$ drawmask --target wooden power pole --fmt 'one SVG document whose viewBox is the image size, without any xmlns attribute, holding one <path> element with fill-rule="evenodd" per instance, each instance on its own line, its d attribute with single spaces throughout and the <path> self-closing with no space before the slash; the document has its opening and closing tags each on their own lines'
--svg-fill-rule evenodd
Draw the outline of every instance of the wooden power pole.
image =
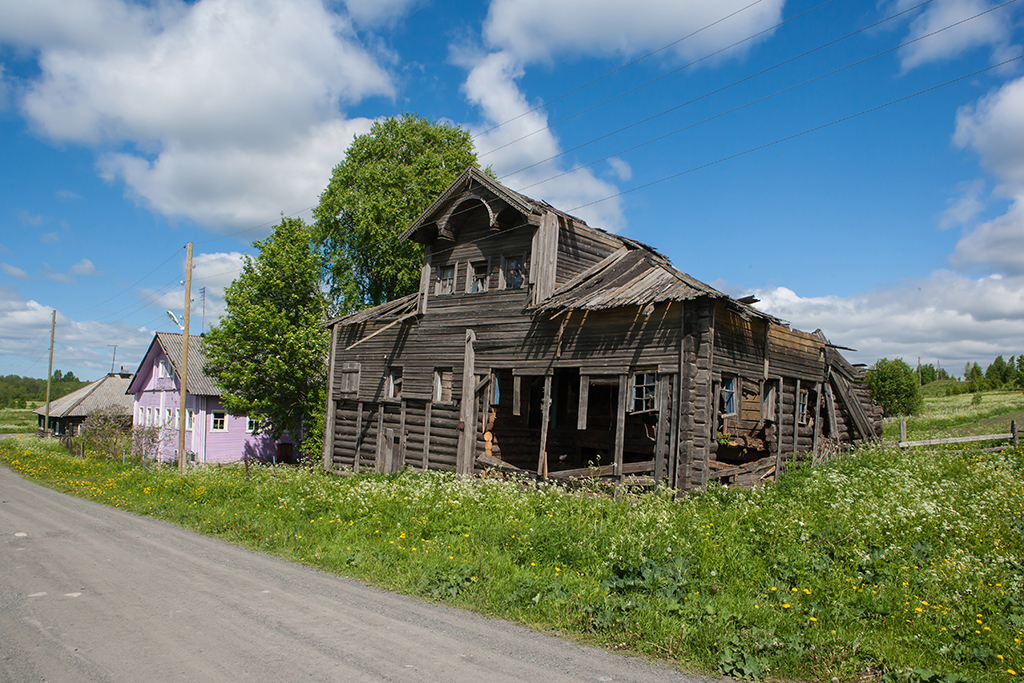
<svg viewBox="0 0 1024 683">
<path fill-rule="evenodd" d="M 188 366 L 188 353 L 191 285 L 193 244 L 191 242 L 186 245 L 185 299 L 184 305 L 181 367 L 179 371 L 180 395 L 178 454 L 178 467 L 180 473 L 184 473 L 186 465 L 186 458 L 185 441 L 187 414 L 186 402 Z"/>
<path fill-rule="evenodd" d="M 53 371 L 53 355 L 55 332 L 56 309 L 52 311 L 51 331 L 51 338 L 50 342 L 48 372 L 46 395 L 46 404 L 44 428 L 44 436 L 48 438 L 50 434 L 49 416 L 50 412 L 51 386 Z"/>
</svg>

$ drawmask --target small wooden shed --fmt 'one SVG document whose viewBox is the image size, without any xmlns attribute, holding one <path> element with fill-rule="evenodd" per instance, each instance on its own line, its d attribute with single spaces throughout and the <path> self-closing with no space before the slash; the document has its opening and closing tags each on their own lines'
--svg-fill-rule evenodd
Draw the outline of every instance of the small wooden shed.
<svg viewBox="0 0 1024 683">
<path fill-rule="evenodd" d="M 820 332 L 804 333 L 681 272 L 651 247 L 586 225 L 583 221 L 508 189 L 471 166 L 401 236 L 425 245 L 419 293 L 332 321 L 324 454 L 324 468 L 339 470 L 453 469 L 467 475 L 487 467 L 524 470 L 548 477 L 601 476 L 666 483 L 681 490 L 703 486 L 712 480 L 749 485 L 779 472 L 783 459 L 793 454 L 825 455 L 842 443 L 877 438 L 881 431 L 881 410 L 870 401 L 861 367 L 851 366 Z"/>
</svg>

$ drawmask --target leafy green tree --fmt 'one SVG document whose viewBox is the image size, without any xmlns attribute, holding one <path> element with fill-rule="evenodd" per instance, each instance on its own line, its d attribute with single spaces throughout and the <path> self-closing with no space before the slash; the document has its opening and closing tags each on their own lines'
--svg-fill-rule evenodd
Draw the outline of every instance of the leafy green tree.
<svg viewBox="0 0 1024 683">
<path fill-rule="evenodd" d="M 398 243 L 399 236 L 467 166 L 479 164 L 470 134 L 462 128 L 442 123 L 432 123 L 409 113 L 397 118 L 392 117 L 375 122 L 369 133 L 355 137 L 343 161 L 336 166 L 314 212 L 317 242 L 324 259 L 325 276 L 335 312 L 345 313 L 381 303 L 417 291 L 423 248 L 412 242 Z"/>
<path fill-rule="evenodd" d="M 299 219 L 283 218 L 267 239 L 252 244 L 260 251 L 255 258 L 246 256 L 241 273 L 225 291 L 226 315 L 206 334 L 207 371 L 225 391 L 224 403 L 232 415 L 246 414 L 257 421 L 256 431 L 279 438 L 285 430 L 297 438 L 301 429 L 323 411 L 322 401 L 328 336 L 322 325 L 326 316 L 326 301 L 319 285 L 320 263 L 313 249 L 312 230 Z M 308 433 L 304 449 L 314 451 L 321 434 Z"/>
<path fill-rule="evenodd" d="M 920 384 L 923 385 L 936 381 L 938 378 L 938 374 L 934 365 L 930 364 L 920 365 L 919 363 L 918 368 L 918 374 L 920 378 Z"/>
<path fill-rule="evenodd" d="M 887 416 L 912 415 L 919 413 L 923 406 L 923 399 L 918 381 L 917 373 L 904 361 L 899 358 L 893 359 L 881 358 L 867 372 L 867 385 L 873 398 L 883 409 Z"/>
<path fill-rule="evenodd" d="M 1000 388 L 1009 378 L 1009 370 L 1006 362 L 1000 354 L 994 360 L 987 368 L 985 374 L 985 378 L 989 388 L 994 389 Z"/>
</svg>

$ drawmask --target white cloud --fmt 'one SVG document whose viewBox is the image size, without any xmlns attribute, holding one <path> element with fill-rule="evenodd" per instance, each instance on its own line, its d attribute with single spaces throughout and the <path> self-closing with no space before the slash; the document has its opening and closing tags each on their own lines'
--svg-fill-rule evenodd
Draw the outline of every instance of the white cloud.
<svg viewBox="0 0 1024 683">
<path fill-rule="evenodd" d="M 985 181 L 979 178 L 972 181 L 966 181 L 958 184 L 959 197 L 947 201 L 947 208 L 943 213 L 939 225 L 940 229 L 945 230 L 957 226 L 965 225 L 985 208 L 985 202 L 980 198 L 985 189 Z"/>
<path fill-rule="evenodd" d="M 630 165 L 619 157 L 612 157 L 607 160 L 612 171 L 620 180 L 627 181 L 632 178 L 632 169 Z"/>
<path fill-rule="evenodd" d="M 463 87 L 468 100 L 480 109 L 486 123 L 471 129 L 477 136 L 475 140 L 481 164 L 492 166 L 502 182 L 514 189 L 525 188 L 526 194 L 544 200 L 561 209 L 570 212 L 576 207 L 616 194 L 618 190 L 615 186 L 596 177 L 589 168 L 542 183 L 566 170 L 553 161 L 541 163 L 528 170 L 506 178 L 502 177 L 560 153 L 558 141 L 547 125 L 547 114 L 542 110 L 526 113 L 531 109 L 515 80 L 523 75 L 523 68 L 516 64 L 510 54 L 498 52 L 485 56 L 473 66 Z M 573 213 L 595 226 L 613 230 L 621 229 L 624 224 L 621 205 L 616 198 Z M 489 131 L 484 131 L 517 116 L 516 120 Z"/>
<path fill-rule="evenodd" d="M 352 19 L 357 23 L 371 28 L 391 23 L 405 15 L 416 5 L 420 4 L 421 0 L 346 0 L 345 4 Z"/>
<path fill-rule="evenodd" d="M 90 276 L 94 276 L 99 274 L 96 269 L 94 264 L 89 259 L 83 258 L 81 261 L 71 267 L 69 273 L 73 275 Z"/>
<path fill-rule="evenodd" d="M 958 113 L 954 141 L 961 146 L 970 146 L 978 153 L 982 164 L 996 176 L 1000 182 L 995 191 L 1012 199 L 1007 213 L 965 232 L 950 259 L 952 264 L 962 268 L 986 266 L 998 273 L 1013 275 L 1024 275 L 1024 78 L 1017 78 L 980 100 L 972 107 L 963 107 Z"/>
<path fill-rule="evenodd" d="M 23 225 L 28 225 L 39 226 L 43 221 L 43 217 L 38 215 L 34 215 L 25 210 L 20 210 L 19 216 Z"/>
<path fill-rule="evenodd" d="M 54 367 L 73 372 L 82 379 L 95 380 L 110 370 L 112 350 L 106 345 L 118 343 L 117 355 L 119 363 L 134 371 L 152 338 L 152 333 L 122 322 L 77 321 L 58 312 L 55 330 Z M 39 377 L 46 377 L 52 309 L 18 295 L 11 289 L 0 285 L 0 360 L 1 374 L 16 374 Z"/>
<path fill-rule="evenodd" d="M 607 55 L 619 54 L 629 56 L 659 48 L 708 26 L 750 4 L 749 0 L 641 0 L 625 3 L 618 0 L 493 0 L 484 25 L 484 36 L 489 46 L 509 52 L 522 62 L 544 61 L 558 54 Z M 698 58 L 768 28 L 780 20 L 784 0 L 766 0 L 690 37 L 673 46 L 670 51 L 685 58 Z M 744 54 L 741 46 L 735 54 Z"/>
<path fill-rule="evenodd" d="M 132 195 L 163 214 L 184 216 L 215 226 L 245 227 L 314 204 L 353 135 L 369 129 L 367 120 L 345 120 L 339 110 L 371 96 L 393 96 L 392 78 L 358 42 L 347 18 L 327 11 L 318 0 L 202 0 L 191 5 L 171 0 L 147 7 L 111 0 L 90 0 L 81 31 L 73 31 L 62 18 L 41 12 L 7 12 L 7 40 L 30 44 L 39 50 L 40 77 L 30 84 L 20 106 L 35 128 L 52 140 L 115 147 L 120 151 L 102 155 L 99 168 L 108 179 L 123 179 Z M 112 35 L 106 43 L 96 41 L 93 26 L 108 23 Z"/>
<path fill-rule="evenodd" d="M 224 291 L 238 275 L 242 268 L 244 256 L 241 252 L 196 253 L 193 258 L 193 276 L 191 286 L 192 302 L 190 308 L 190 333 L 198 333 L 203 326 L 204 312 L 200 289 L 206 287 L 205 316 L 206 328 L 216 323 L 225 312 Z M 180 318 L 183 312 L 184 300 L 184 286 L 180 285 L 168 290 L 156 290 L 144 288 L 137 292 L 141 300 L 156 313 L 170 309 Z"/>
<path fill-rule="evenodd" d="M 28 273 L 21 268 L 4 263 L 0 263 L 0 269 L 7 275 L 15 279 L 26 281 L 31 281 L 32 277 L 28 275 Z"/>
<path fill-rule="evenodd" d="M 44 243 L 50 243 L 59 241 L 59 234 L 55 232 L 49 232 L 42 235 L 41 234 L 40 241 Z"/>
<path fill-rule="evenodd" d="M 1024 278 L 1007 278 L 996 276 L 972 279 L 950 271 L 939 271 L 924 279 L 902 282 L 886 288 L 850 297 L 802 297 L 784 287 L 753 292 L 761 301 L 756 307 L 789 322 L 798 329 L 810 331 L 820 328 L 833 343 L 857 349 L 855 353 L 843 352 L 851 361 L 869 364 L 881 357 L 902 357 L 914 363 L 919 355 L 923 362 L 939 362 L 952 372 L 959 373 L 965 362 L 989 363 L 996 355 L 1018 355 L 1024 352 Z"/>
<path fill-rule="evenodd" d="M 993 52 L 993 62 L 999 62 L 1019 54 L 1019 49 L 1011 44 L 1013 8 L 1003 8 L 969 19 L 1001 3 L 984 0 L 934 0 L 911 23 L 908 39 L 916 39 L 957 23 L 963 22 L 938 34 L 925 38 L 902 49 L 900 53 L 903 69 L 908 70 L 927 63 L 954 59 L 969 50 L 981 47 L 991 47 Z M 900 9 L 916 4 L 916 0 L 902 0 L 896 5 Z"/>
<path fill-rule="evenodd" d="M 75 285 L 76 283 L 74 279 L 68 274 L 55 271 L 52 268 L 49 264 L 44 262 L 43 265 L 42 274 L 44 278 L 65 284 Z"/>
<path fill-rule="evenodd" d="M 79 194 L 69 190 L 63 189 L 62 190 L 58 190 L 56 194 L 59 199 L 66 200 L 75 200 L 83 198 Z"/>
</svg>

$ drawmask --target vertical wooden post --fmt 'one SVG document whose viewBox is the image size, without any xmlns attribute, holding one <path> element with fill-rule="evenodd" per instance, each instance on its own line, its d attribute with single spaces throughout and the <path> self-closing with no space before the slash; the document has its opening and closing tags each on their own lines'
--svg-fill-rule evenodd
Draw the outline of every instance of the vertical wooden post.
<svg viewBox="0 0 1024 683">
<path fill-rule="evenodd" d="M 513 403 L 512 414 L 515 416 L 521 416 L 521 397 L 522 377 L 519 375 L 513 375 Z"/>
<path fill-rule="evenodd" d="M 335 324 L 331 329 L 330 345 L 327 362 L 328 377 L 326 397 L 324 435 L 322 454 L 323 461 L 322 466 L 324 470 L 333 469 L 333 451 L 335 439 L 335 432 L 337 405 L 334 399 L 334 370 L 338 331 L 339 326 Z"/>
<path fill-rule="evenodd" d="M 186 246 L 186 264 L 182 339 L 182 351 L 181 366 L 179 371 L 180 393 L 179 435 L 178 442 L 178 468 L 180 473 L 184 473 L 186 462 L 185 439 L 185 423 L 187 412 L 186 404 L 188 369 L 188 353 L 192 264 L 193 245 L 190 241 Z"/>
<path fill-rule="evenodd" d="M 358 400 L 357 405 L 356 436 L 353 463 L 353 472 L 359 472 L 360 468 L 360 455 L 363 439 L 362 433 L 363 413 L 363 403 Z"/>
<path fill-rule="evenodd" d="M 431 432 L 432 410 L 432 401 L 427 401 L 425 408 L 425 416 L 423 442 L 422 467 L 423 472 L 429 470 L 429 457 Z"/>
<path fill-rule="evenodd" d="M 44 427 L 44 437 L 49 438 L 50 434 L 50 427 L 49 423 L 50 409 L 51 387 L 53 368 L 53 352 L 55 336 L 55 330 L 56 310 L 52 311 L 50 344 L 46 396 L 46 403 Z"/>
<path fill-rule="evenodd" d="M 905 420 L 900 420 L 900 446 L 905 448 L 905 444 L 907 443 L 907 428 Z"/>
<path fill-rule="evenodd" d="M 669 375 L 660 375 L 658 379 L 656 401 L 657 416 L 658 420 L 656 434 L 654 477 L 656 481 L 660 481 L 664 476 L 665 450 L 665 442 L 669 427 L 670 413 L 668 406 L 668 396 L 669 390 L 668 385 Z"/>
<path fill-rule="evenodd" d="M 378 417 L 375 462 L 374 471 L 380 473 L 385 472 L 384 466 L 385 462 L 384 451 L 384 447 L 385 429 L 384 429 L 386 405 L 382 402 L 377 404 Z"/>
<path fill-rule="evenodd" d="M 395 463 L 392 471 L 397 471 L 404 467 L 405 461 L 406 425 L 407 401 L 403 398 L 401 402 L 400 425 L 398 435 L 399 440 L 397 446 L 397 452 L 395 456 Z"/>
<path fill-rule="evenodd" d="M 475 423 L 476 405 L 475 380 L 475 353 L 474 344 L 476 337 L 473 329 L 467 329 L 465 339 L 464 363 L 463 367 L 462 396 L 460 414 L 461 429 L 459 436 L 456 473 L 467 475 L 472 473 L 476 440 Z"/>
<path fill-rule="evenodd" d="M 781 376 L 778 380 L 778 384 L 776 414 L 776 447 L 777 451 L 776 456 L 774 480 L 777 481 L 781 475 L 783 460 L 783 448 L 784 448 L 782 431 L 783 407 L 783 402 L 782 397 L 784 385 L 784 380 Z"/>
<path fill-rule="evenodd" d="M 589 407 L 589 397 L 590 377 L 587 375 L 580 375 L 578 412 L 577 429 L 583 431 L 587 429 L 587 415 Z"/>
<path fill-rule="evenodd" d="M 548 464 L 546 446 L 547 437 L 549 428 L 552 384 L 552 375 L 549 374 L 545 376 L 544 391 L 541 403 L 542 409 L 542 420 L 539 457 L 537 474 L 545 478 L 548 476 Z"/>
<path fill-rule="evenodd" d="M 793 408 L 793 438 L 792 442 L 793 446 L 792 451 L 795 455 L 798 451 L 798 442 L 799 432 L 798 417 L 801 386 L 800 379 L 797 379 L 795 388 Z"/>
<path fill-rule="evenodd" d="M 822 398 L 822 383 L 816 383 L 815 388 L 816 403 L 815 407 L 812 446 L 812 459 L 817 456 L 821 429 L 820 428 L 820 418 Z"/>
<path fill-rule="evenodd" d="M 619 393 L 618 400 L 615 437 L 614 452 L 614 473 L 621 480 L 623 476 L 623 464 L 625 429 L 625 419 L 627 410 L 628 400 L 627 392 L 628 386 L 628 375 L 619 375 L 618 389 Z"/>
<path fill-rule="evenodd" d="M 1019 447 L 1019 438 L 1017 425 L 1015 420 L 1011 420 L 1011 433 L 1015 449 Z"/>
</svg>

